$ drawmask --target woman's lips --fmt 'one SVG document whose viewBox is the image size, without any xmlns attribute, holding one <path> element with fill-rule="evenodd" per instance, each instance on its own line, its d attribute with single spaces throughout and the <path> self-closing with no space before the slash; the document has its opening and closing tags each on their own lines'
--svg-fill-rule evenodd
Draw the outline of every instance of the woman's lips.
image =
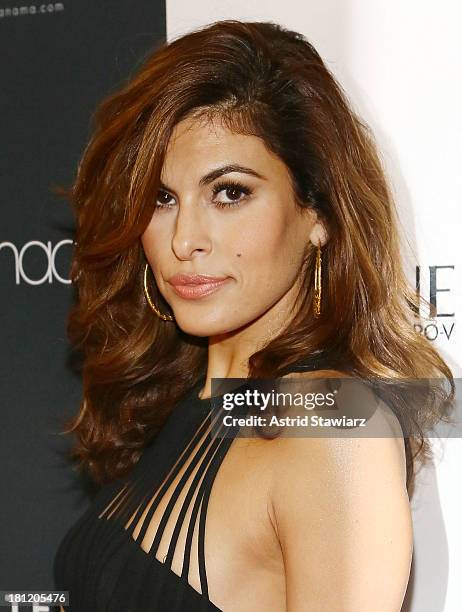
<svg viewBox="0 0 462 612">
<path fill-rule="evenodd" d="M 201 298 L 214 292 L 219 289 L 228 282 L 231 278 L 226 278 L 222 280 L 211 282 L 206 282 L 198 284 L 173 284 L 171 285 L 176 294 L 183 298 L 190 299 L 196 299 Z"/>
</svg>

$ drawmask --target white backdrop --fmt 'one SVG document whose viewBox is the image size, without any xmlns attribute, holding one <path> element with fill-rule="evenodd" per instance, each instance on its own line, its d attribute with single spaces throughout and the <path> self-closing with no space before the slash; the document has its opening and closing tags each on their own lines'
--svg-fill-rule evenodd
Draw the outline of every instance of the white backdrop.
<svg viewBox="0 0 462 612">
<path fill-rule="evenodd" d="M 460 247 L 462 174 L 462 40 L 459 35 L 462 7 L 457 0 L 444 0 L 437 5 L 429 0 L 288 0 L 280 1 L 231 0 L 209 1 L 167 0 L 167 35 L 169 39 L 212 21 L 230 18 L 246 20 L 273 21 L 303 33 L 315 47 L 346 90 L 352 103 L 374 130 L 397 201 L 404 239 L 403 246 L 410 280 L 415 283 L 416 265 L 421 267 L 421 295 L 428 299 L 436 291 L 437 310 L 423 331 L 436 345 L 453 369 L 455 376 L 462 377 L 461 340 L 457 336 L 457 317 L 462 288 L 460 277 L 462 251 Z M 409 611 L 414 612 L 460 612 L 462 599 L 462 528 L 459 520 L 462 492 L 458 486 L 462 464 L 462 439 L 452 439 L 435 442 L 435 462 L 420 473 L 412 504 L 415 542 L 414 569 L 409 590 Z"/>
</svg>

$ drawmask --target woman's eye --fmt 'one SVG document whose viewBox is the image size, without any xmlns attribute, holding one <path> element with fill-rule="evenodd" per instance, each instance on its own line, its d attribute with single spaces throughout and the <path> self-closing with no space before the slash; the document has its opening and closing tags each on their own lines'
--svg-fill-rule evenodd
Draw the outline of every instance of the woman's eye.
<svg viewBox="0 0 462 612">
<path fill-rule="evenodd" d="M 251 194 L 251 190 L 247 187 L 239 183 L 229 181 L 217 183 L 213 188 L 213 203 L 220 208 L 238 206 Z M 173 205 L 170 201 L 175 199 L 169 193 L 163 190 L 159 190 L 156 202 L 156 209 L 170 209 Z M 216 197 L 220 194 L 220 200 Z"/>
<path fill-rule="evenodd" d="M 233 182 L 223 182 L 216 184 L 213 188 L 214 202 L 218 207 L 237 206 L 251 193 L 250 189 L 241 184 Z M 225 199 L 216 200 L 216 196 L 223 191 Z M 243 193 L 245 197 L 241 197 Z"/>
<path fill-rule="evenodd" d="M 168 201 L 169 200 L 173 197 L 172 196 L 166 192 L 162 190 L 159 190 L 156 202 L 156 208 L 170 208 L 170 204 L 169 206 Z"/>
</svg>

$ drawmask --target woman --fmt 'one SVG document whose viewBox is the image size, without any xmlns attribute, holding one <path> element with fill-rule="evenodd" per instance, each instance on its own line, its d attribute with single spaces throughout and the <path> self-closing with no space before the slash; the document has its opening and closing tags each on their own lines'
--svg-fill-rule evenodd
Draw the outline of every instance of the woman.
<svg viewBox="0 0 462 612">
<path fill-rule="evenodd" d="M 120 91 L 109 96 L 98 108 L 94 134 L 83 156 L 74 185 L 67 194 L 76 209 L 77 233 L 71 276 L 78 289 L 78 300 L 69 317 L 69 338 L 84 353 L 82 410 L 68 427 L 79 436 L 73 454 L 101 487 L 92 505 L 64 539 L 55 559 L 56 588 L 70 590 L 70 610 L 250 610 L 398 612 L 405 594 L 412 556 L 412 530 L 409 500 L 416 458 L 429 455 L 424 436 L 360 438 L 214 438 L 208 428 L 213 378 L 330 377 L 424 378 L 441 375 L 453 383 L 450 369 L 429 343 L 414 330 L 417 301 L 402 272 L 394 207 L 370 130 L 352 111 L 343 92 L 313 47 L 299 34 L 270 23 L 247 23 L 231 20 L 212 24 L 157 48 Z M 438 421 L 438 409 L 415 412 L 410 404 L 394 408 L 396 422 L 413 421 L 417 427 Z"/>
</svg>

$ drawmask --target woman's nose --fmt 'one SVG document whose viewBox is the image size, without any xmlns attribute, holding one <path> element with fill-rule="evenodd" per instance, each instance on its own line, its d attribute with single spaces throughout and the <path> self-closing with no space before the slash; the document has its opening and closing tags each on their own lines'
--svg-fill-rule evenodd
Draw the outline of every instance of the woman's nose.
<svg viewBox="0 0 462 612">
<path fill-rule="evenodd" d="M 210 247 L 210 238 L 207 229 L 207 223 L 205 217 L 200 209 L 200 205 L 194 202 L 188 202 L 187 204 L 179 207 L 172 238 L 172 250 L 179 259 L 188 259 L 193 257 L 196 252 L 202 253 L 208 251 Z"/>
</svg>

